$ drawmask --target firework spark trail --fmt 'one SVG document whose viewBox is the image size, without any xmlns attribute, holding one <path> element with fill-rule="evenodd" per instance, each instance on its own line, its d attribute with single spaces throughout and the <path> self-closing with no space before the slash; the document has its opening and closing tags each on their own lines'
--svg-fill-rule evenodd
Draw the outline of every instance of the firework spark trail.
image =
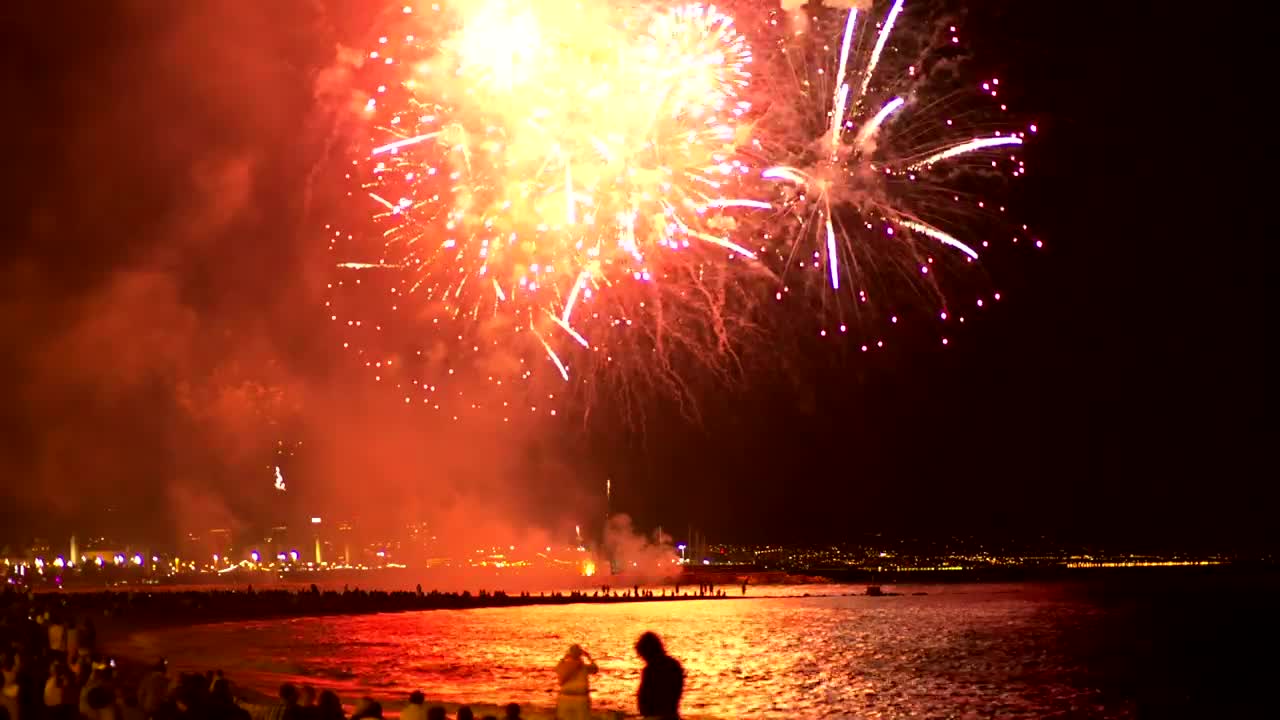
<svg viewBox="0 0 1280 720">
<path fill-rule="evenodd" d="M 860 129 L 855 139 L 854 145 L 860 147 L 864 145 L 879 129 L 882 123 L 893 113 L 902 107 L 906 103 L 903 98 L 899 97 L 894 99 L 887 104 L 867 123 Z"/>
<path fill-rule="evenodd" d="M 857 9 L 850 9 L 848 14 L 843 35 L 839 59 L 839 63 L 836 81 L 836 87 L 838 88 L 845 85 L 845 81 L 848 64 L 848 60 L 851 48 L 857 17 Z"/>
<path fill-rule="evenodd" d="M 434 132 L 407 138 L 374 148 L 370 153 L 373 156 L 389 152 L 393 152 L 402 148 L 417 144 L 438 137 L 440 133 Z"/>
<path fill-rule="evenodd" d="M 566 382 L 569 378 L 568 369 L 546 340 L 540 335 L 533 331 L 547 354 L 559 371 L 562 377 Z"/>
<path fill-rule="evenodd" d="M 977 138 L 951 147 L 928 156 L 924 159 L 909 166 L 909 169 L 919 169 L 953 157 L 980 150 L 995 147 L 1023 144 L 1023 139 L 1016 136 L 1003 136 L 1005 137 Z"/>
<path fill-rule="evenodd" d="M 375 193 L 368 193 L 368 196 L 376 202 L 385 207 L 393 213 L 397 211 L 397 205 L 383 198 Z"/>
<path fill-rule="evenodd" d="M 904 0 L 895 0 L 878 37 L 866 69 L 863 75 L 863 80 L 859 91 L 858 102 L 860 103 L 865 97 L 871 81 L 879 62 L 885 46 L 892 32 L 898 16 L 904 6 Z"/>
<path fill-rule="evenodd" d="M 905 227 L 935 239 L 945 244 L 958 249 L 973 259 L 978 259 L 978 253 L 970 247 L 952 236 L 936 228 L 926 224 L 909 220 L 901 219 L 897 223 Z"/>
<path fill-rule="evenodd" d="M 849 93 L 849 87 L 845 80 L 852 41 L 856 23 L 857 9 L 850 9 L 846 22 L 841 47 L 839 63 L 833 100 L 833 109 L 830 128 L 832 152 L 831 156 L 833 161 L 837 158 L 840 142 L 840 137 L 844 122 L 845 109 Z"/>
<path fill-rule="evenodd" d="M 569 323 L 575 305 L 579 295 L 590 275 L 589 271 L 584 269 L 579 274 L 575 281 L 564 308 L 563 313 L 560 319 L 564 323 Z"/>
<path fill-rule="evenodd" d="M 789 167 L 778 166 L 769 168 L 761 173 L 761 177 L 765 179 L 779 179 L 786 180 L 799 185 L 807 184 L 808 180 L 807 176 L 801 171 L 795 168 Z"/>
<path fill-rule="evenodd" d="M 571 327 L 567 322 L 552 314 L 548 313 L 550 320 L 572 337 L 584 348 L 588 348 L 591 346 L 586 339 Z"/>
<path fill-rule="evenodd" d="M 742 246 L 735 243 L 726 238 L 703 232 L 692 228 L 687 225 L 677 216 L 673 215 L 672 220 L 684 233 L 702 240 L 709 243 L 737 253 L 752 259 L 756 259 L 756 254 Z"/>
<path fill-rule="evenodd" d="M 746 199 L 714 199 L 709 201 L 700 207 L 705 209 L 718 208 L 730 208 L 735 207 L 761 209 L 770 209 L 773 207 L 771 203 L 763 201 Z"/>
<path fill-rule="evenodd" d="M 827 254 L 831 285 L 834 291 L 839 289 L 839 280 L 838 255 L 830 207 L 828 202 L 825 211 L 825 223 L 827 239 Z"/>
</svg>

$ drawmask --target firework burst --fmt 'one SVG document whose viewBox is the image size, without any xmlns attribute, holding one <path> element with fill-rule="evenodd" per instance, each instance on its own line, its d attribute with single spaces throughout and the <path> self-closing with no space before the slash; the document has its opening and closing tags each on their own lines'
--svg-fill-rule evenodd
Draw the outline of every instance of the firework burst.
<svg viewBox="0 0 1280 720">
<path fill-rule="evenodd" d="M 838 331 L 846 332 L 855 316 L 884 316 L 896 323 L 893 304 L 917 304 L 925 297 L 944 321 L 949 317 L 940 269 L 975 262 L 994 237 L 1017 239 L 1027 228 L 1009 224 L 1003 204 L 988 205 L 976 192 L 989 181 L 1021 176 L 1026 168 L 1017 154 L 1034 125 L 1017 130 L 999 96 L 999 79 L 991 78 L 976 88 L 961 80 L 956 26 L 925 23 L 922 29 L 903 30 L 905 2 L 897 0 L 868 10 L 869 3 L 842 3 L 851 8 L 798 8 L 774 18 L 777 51 L 766 61 L 781 85 L 770 94 L 792 100 L 773 104 L 761 120 L 765 165 L 761 178 L 778 186 L 769 198 L 781 211 L 762 229 L 771 250 L 767 257 L 784 281 L 774 296 L 781 301 L 792 292 L 791 283 L 826 286 L 826 292 L 802 294 L 825 298 L 824 307 L 836 308 Z"/>
<path fill-rule="evenodd" d="M 442 393 L 434 379 L 462 371 L 457 347 L 486 355 L 467 369 L 497 387 L 554 373 L 566 387 L 592 390 L 587 380 L 616 365 L 618 378 L 645 378 L 672 387 L 679 384 L 673 357 L 714 358 L 728 346 L 729 321 L 701 316 L 724 305 L 707 299 L 733 292 L 730 265 L 752 259 L 754 253 L 734 240 L 735 215 L 768 205 L 733 193 L 757 172 L 740 160 L 741 120 L 751 106 L 740 94 L 749 85 L 751 50 L 729 16 L 710 6 L 691 4 L 656 13 L 566 0 L 489 1 L 436 12 L 429 23 L 418 23 L 409 7 L 402 27 L 438 28 L 432 36 L 407 31 L 382 37 L 368 56 L 378 80 L 364 107 L 374 129 L 365 160 L 356 162 L 350 177 L 361 186 L 355 196 L 371 204 L 382 241 L 376 257 L 346 258 L 339 267 L 364 274 L 337 284 L 361 284 L 375 271 L 389 275 L 393 310 L 410 309 L 443 344 L 439 352 L 403 349 L 380 355 L 359 346 L 377 377 L 416 386 L 406 398 L 436 405 L 439 394 L 463 395 L 470 383 L 457 383 Z M 363 320 L 350 320 L 353 331 L 363 330 Z M 334 230 L 334 245 L 349 238 Z"/>
<path fill-rule="evenodd" d="M 803 8 L 758 14 L 749 2 L 721 7 L 693 3 L 658 9 L 641 4 L 568 0 L 486 0 L 421 11 L 409 5 L 369 54 L 362 75 L 370 82 L 363 108 L 370 132 L 348 175 L 353 200 L 369 208 L 375 231 L 359 235 L 329 228 L 340 271 L 330 302 L 332 318 L 350 329 L 346 342 L 380 381 L 393 382 L 412 401 L 455 413 L 466 407 L 555 412 L 560 395 L 628 394 L 640 387 L 682 396 L 685 372 L 724 369 L 756 331 L 759 299 L 789 295 L 794 278 L 820 276 L 836 307 L 867 305 L 869 296 L 898 295 L 879 282 L 896 270 L 940 297 L 931 269 L 938 254 L 974 261 L 982 244 L 962 235 L 973 204 L 950 181 L 975 158 L 989 171 L 1025 138 L 998 125 L 986 132 L 930 85 L 939 72 L 924 42 L 894 43 L 904 2 L 889 4 L 876 20 L 866 11 Z M 1023 171 L 1016 155 L 1007 155 L 1016 175 Z M 516 387 L 511 394 L 475 390 Z"/>
</svg>

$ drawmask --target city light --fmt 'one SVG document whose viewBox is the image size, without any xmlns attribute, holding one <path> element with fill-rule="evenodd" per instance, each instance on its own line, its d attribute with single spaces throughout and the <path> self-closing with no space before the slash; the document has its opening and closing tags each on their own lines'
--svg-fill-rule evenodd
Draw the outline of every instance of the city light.
<svg viewBox="0 0 1280 720">
<path fill-rule="evenodd" d="M 312 517 L 311 519 L 311 523 L 314 524 L 320 524 L 322 520 L 320 517 Z"/>
<path fill-rule="evenodd" d="M 74 567 L 64 555 L 48 554 L 46 544 L 35 545 L 22 555 L 0 558 L 16 577 L 25 573 L 61 583 L 78 574 L 96 573 L 109 564 L 147 578 L 146 583 L 163 582 L 160 575 L 251 573 L 323 573 L 340 568 L 367 571 L 407 568 L 491 568 L 513 573 L 523 568 L 543 566 L 581 577 L 599 576 L 606 561 L 615 571 L 646 566 L 649 560 L 637 563 L 633 557 L 602 558 L 593 542 L 567 538 L 567 543 L 520 548 L 514 545 L 486 546 L 455 555 L 443 555 L 429 540 L 426 524 L 412 524 L 403 540 L 393 536 L 328 550 L 317 539 L 314 558 L 309 544 L 305 560 L 299 548 L 273 553 L 230 545 L 230 539 L 217 536 L 219 552 L 154 555 L 130 551 L 120 554 L 93 548 L 83 554 L 83 561 Z M 1009 544 L 965 537 L 912 540 L 877 538 L 861 543 L 797 546 L 672 543 L 653 564 L 677 576 L 683 566 L 713 567 L 732 572 L 776 571 L 797 572 L 816 577 L 828 577 L 827 572 L 858 571 L 919 576 L 925 573 L 955 573 L 1017 567 L 1060 568 L 1078 573 L 1096 569 L 1226 565 L 1234 559 L 1219 555 L 1156 554 L 1142 555 L 1109 551 L 1101 547 Z M 272 527 L 266 542 L 281 543 L 287 534 L 286 526 Z M 101 547 L 106 541 L 99 539 L 88 547 Z M 350 529 L 349 521 L 331 523 Z M 189 539 L 199 541 L 201 536 L 192 532 Z M 212 561 L 190 560 L 202 556 Z"/>
</svg>

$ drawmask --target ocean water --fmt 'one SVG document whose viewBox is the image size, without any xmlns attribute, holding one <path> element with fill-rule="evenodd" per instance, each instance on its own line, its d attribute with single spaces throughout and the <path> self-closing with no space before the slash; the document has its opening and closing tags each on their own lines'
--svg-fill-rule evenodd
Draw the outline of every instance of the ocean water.
<svg viewBox="0 0 1280 720">
<path fill-rule="evenodd" d="M 642 631 L 657 631 L 688 673 L 683 711 L 694 718 L 1112 718 L 1177 716 L 1195 706 L 1241 707 L 1242 687 L 1216 700 L 1210 695 L 1247 679 L 1239 671 L 1230 679 L 1214 674 L 1235 665 L 1221 634 L 1235 632 L 1235 617 L 1201 605 L 1209 587 L 1197 578 L 1194 593 L 1178 581 L 1152 587 L 1139 581 L 1086 583 L 923 586 L 891 588 L 905 594 L 879 598 L 846 595 L 863 588 L 809 587 L 810 597 L 790 597 L 802 588 L 756 589 L 745 599 L 443 611 L 207 625 L 136 633 L 121 650 L 140 657 L 167 655 L 179 667 L 224 669 L 237 683 L 270 692 L 286 679 L 333 688 L 347 700 L 365 694 L 398 701 L 414 688 L 431 698 L 459 702 L 510 702 L 546 707 L 554 703 L 553 666 L 570 643 L 584 644 L 602 668 L 593 685 L 594 707 L 631 712 L 641 666 L 631 646 Z"/>
</svg>

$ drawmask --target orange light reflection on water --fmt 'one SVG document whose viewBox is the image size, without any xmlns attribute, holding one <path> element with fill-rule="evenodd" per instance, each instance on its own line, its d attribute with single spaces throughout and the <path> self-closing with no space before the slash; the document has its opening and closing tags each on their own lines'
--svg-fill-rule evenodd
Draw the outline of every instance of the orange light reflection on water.
<svg viewBox="0 0 1280 720">
<path fill-rule="evenodd" d="M 632 712 L 641 666 L 632 649 L 642 631 L 656 630 L 688 674 L 683 710 L 686 718 L 932 717 L 987 713 L 996 706 L 1013 718 L 1043 717 L 1088 700 L 1089 688 L 1071 686 L 1070 661 L 1053 655 L 1063 630 L 1092 609 L 1063 602 L 1045 589 L 957 585 L 930 589 L 928 596 L 763 598 L 529 607 L 322 618 L 199 627 L 141 634 L 133 640 L 137 655 L 200 659 L 191 668 L 223 667 L 235 681 L 269 693 L 286 679 L 334 688 L 347 701 L 368 693 L 385 699 L 395 710 L 410 690 L 422 689 L 430 699 L 453 702 L 518 702 L 536 708 L 554 704 L 555 681 L 552 669 L 570 643 L 582 643 L 602 667 L 593 684 L 595 708 Z M 1041 669 L 1034 687 L 1019 681 L 1029 661 Z"/>
</svg>

